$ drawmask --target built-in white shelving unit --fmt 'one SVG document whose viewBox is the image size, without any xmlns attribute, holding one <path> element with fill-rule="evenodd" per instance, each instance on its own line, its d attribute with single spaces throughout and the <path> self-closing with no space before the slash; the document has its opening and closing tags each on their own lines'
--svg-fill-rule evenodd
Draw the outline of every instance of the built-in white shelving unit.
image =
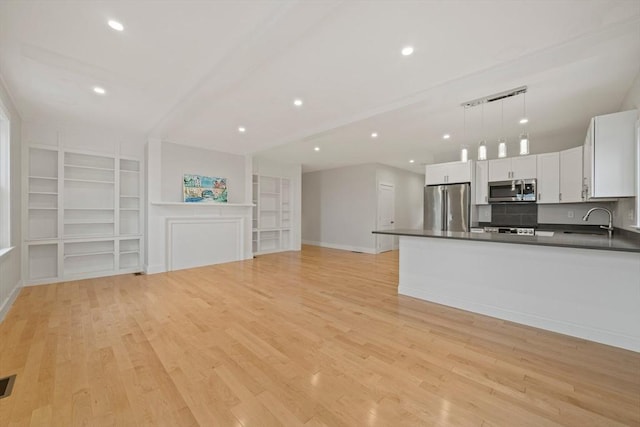
<svg viewBox="0 0 640 427">
<path fill-rule="evenodd" d="M 252 200 L 254 205 L 252 219 L 252 247 L 254 254 L 261 254 L 291 250 L 291 240 L 292 214 L 291 210 L 292 190 L 290 178 L 267 176 L 254 174 L 252 181 Z"/>
<path fill-rule="evenodd" d="M 117 155 L 89 153 L 45 146 L 30 146 L 28 150 L 28 167 L 26 179 L 28 183 L 27 222 L 25 237 L 27 284 L 33 284 L 142 271 L 142 193 L 141 162 L 136 159 L 123 158 Z"/>
</svg>

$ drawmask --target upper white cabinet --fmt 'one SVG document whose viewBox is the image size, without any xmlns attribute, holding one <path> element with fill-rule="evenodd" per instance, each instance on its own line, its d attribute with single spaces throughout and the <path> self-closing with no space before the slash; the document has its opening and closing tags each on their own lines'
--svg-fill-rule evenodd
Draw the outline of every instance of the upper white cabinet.
<svg viewBox="0 0 640 427">
<path fill-rule="evenodd" d="M 562 203 L 576 203 L 582 201 L 582 178 L 583 156 L 583 147 L 576 147 L 571 149 L 565 150 L 559 153 L 559 159 L 560 163 L 559 172 L 559 184 L 560 188 L 559 201 Z M 540 164 L 540 155 L 537 163 Z M 540 187 L 540 177 L 538 181 Z"/>
<path fill-rule="evenodd" d="M 537 189 L 538 193 L 537 198 L 537 203 L 542 204 L 559 203 L 560 199 L 560 153 L 556 152 L 538 155 L 537 164 Z"/>
<path fill-rule="evenodd" d="M 583 170 L 583 200 L 588 200 L 592 198 L 604 198 L 633 197 L 635 189 L 634 177 L 635 169 L 634 147 L 635 123 L 638 117 L 636 110 L 622 112 L 600 116 L 592 118 L 587 134 L 584 147 Z"/>
<path fill-rule="evenodd" d="M 535 179 L 537 171 L 536 155 L 526 156 L 489 160 L 489 181 L 503 181 L 513 179 Z"/>
<path fill-rule="evenodd" d="M 453 162 L 429 165 L 426 166 L 425 175 L 425 185 L 432 185 L 468 182 L 472 182 L 472 169 L 473 163 L 469 161 L 467 162 Z"/>
<path fill-rule="evenodd" d="M 484 161 L 476 161 L 475 180 L 475 194 L 476 204 L 481 205 L 488 204 L 488 161 L 484 160 Z"/>
</svg>

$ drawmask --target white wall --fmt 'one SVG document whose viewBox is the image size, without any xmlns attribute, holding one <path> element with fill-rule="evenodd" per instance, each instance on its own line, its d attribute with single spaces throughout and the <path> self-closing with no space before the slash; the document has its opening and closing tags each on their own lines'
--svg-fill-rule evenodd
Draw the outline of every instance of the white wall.
<svg viewBox="0 0 640 427">
<path fill-rule="evenodd" d="M 244 156 L 186 146 L 172 143 L 162 142 L 161 148 L 162 152 L 161 163 L 162 174 L 161 179 L 161 201 L 183 202 L 182 180 L 184 174 L 196 174 L 200 175 L 227 178 L 228 198 L 228 203 L 246 203 L 249 198 L 246 191 L 245 184 L 246 176 Z"/>
<path fill-rule="evenodd" d="M 371 232 L 375 229 L 377 200 L 376 185 L 376 164 L 366 164 L 306 173 L 302 175 L 302 243 L 371 253 L 375 253 L 375 237 Z"/>
<path fill-rule="evenodd" d="M 0 76 L 0 106 L 8 117 L 10 121 L 10 218 L 11 225 L 10 230 L 11 245 L 15 248 L 0 258 L 0 322 L 9 310 L 21 287 L 21 249 L 22 245 L 21 212 L 21 171 L 22 163 L 21 134 L 22 126 L 21 119 Z"/>
<path fill-rule="evenodd" d="M 293 215 L 291 219 L 293 236 L 291 250 L 300 250 L 302 234 L 301 229 L 301 208 L 302 186 L 302 173 L 300 164 L 286 164 L 258 156 L 252 158 L 252 163 L 253 174 L 257 174 L 265 176 L 284 177 L 289 179 L 292 187 L 293 197 L 291 204 Z M 248 187 L 247 191 L 251 192 L 253 190 Z"/>
<path fill-rule="evenodd" d="M 395 228 L 422 228 L 424 175 L 419 174 L 380 164 L 365 164 L 302 174 L 302 243 L 372 253 L 376 252 L 376 236 L 370 233 L 376 229 L 377 203 L 377 189 L 378 183 L 394 184 L 395 202 Z"/>
<path fill-rule="evenodd" d="M 632 226 L 639 223 L 638 218 L 640 212 L 636 212 L 636 198 L 625 198 L 618 201 L 615 207 L 614 218 L 614 226 L 628 230 L 638 232 L 640 231 Z M 622 103 L 620 110 L 623 111 L 634 109 L 638 109 L 640 112 L 640 73 L 639 73 L 625 98 Z M 636 168 L 640 168 L 640 164 L 636 164 Z M 640 183 L 636 182 L 636 186 L 640 186 Z"/>
<path fill-rule="evenodd" d="M 216 252 L 220 245 L 229 244 L 229 250 L 235 253 L 232 259 L 247 259 L 252 257 L 251 246 L 251 206 L 236 206 L 232 204 L 250 204 L 251 198 L 247 183 L 251 183 L 251 158 L 248 157 L 153 140 L 148 140 L 145 157 L 147 161 L 147 210 L 146 233 L 147 248 L 145 260 L 145 272 L 150 273 L 164 272 L 171 268 L 171 259 L 168 228 L 170 222 L 176 220 L 193 221 L 209 221 L 201 227 L 212 227 L 226 221 L 240 221 L 241 238 L 239 242 L 216 242 L 214 236 L 205 244 L 216 244 Z M 197 174 L 227 178 L 229 204 L 195 204 L 175 205 L 157 204 L 164 202 L 179 203 L 183 201 L 182 190 L 182 180 L 185 173 Z M 197 253 L 202 249 L 195 246 L 190 249 Z M 230 259 L 225 255 L 219 259 L 226 261 Z M 210 264 L 217 262 L 213 260 Z"/>
</svg>

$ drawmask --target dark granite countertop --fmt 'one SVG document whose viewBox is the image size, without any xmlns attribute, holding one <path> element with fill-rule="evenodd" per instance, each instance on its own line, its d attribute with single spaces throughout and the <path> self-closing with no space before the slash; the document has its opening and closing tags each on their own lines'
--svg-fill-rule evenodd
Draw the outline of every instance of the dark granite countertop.
<svg viewBox="0 0 640 427">
<path fill-rule="evenodd" d="M 432 238 L 442 238 L 477 241 L 518 244 L 549 246 L 614 251 L 633 252 L 640 253 L 640 235 L 636 238 L 635 233 L 615 231 L 611 240 L 607 235 L 601 235 L 585 234 L 573 231 L 567 235 L 561 230 L 554 230 L 554 236 L 528 236 L 480 232 L 454 232 L 434 231 L 415 229 L 398 229 L 385 231 L 373 231 L 374 234 L 382 234 L 404 236 Z"/>
</svg>

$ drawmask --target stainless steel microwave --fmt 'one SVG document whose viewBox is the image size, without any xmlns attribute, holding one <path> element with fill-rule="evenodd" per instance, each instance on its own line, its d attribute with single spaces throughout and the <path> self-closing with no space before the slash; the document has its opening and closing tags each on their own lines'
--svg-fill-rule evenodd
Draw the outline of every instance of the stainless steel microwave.
<svg viewBox="0 0 640 427">
<path fill-rule="evenodd" d="M 490 203 L 511 202 L 536 202 L 536 179 L 521 179 L 519 180 L 513 180 L 489 182 L 488 187 L 488 200 Z"/>
</svg>

